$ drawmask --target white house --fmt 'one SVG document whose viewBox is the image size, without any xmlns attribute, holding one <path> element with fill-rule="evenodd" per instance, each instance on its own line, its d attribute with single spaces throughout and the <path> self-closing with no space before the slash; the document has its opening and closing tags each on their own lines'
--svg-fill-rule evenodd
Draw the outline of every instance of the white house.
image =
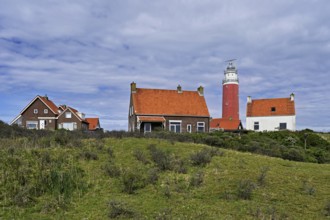
<svg viewBox="0 0 330 220">
<path fill-rule="evenodd" d="M 275 131 L 287 129 L 292 131 L 296 130 L 296 120 L 295 107 L 294 94 L 291 94 L 289 98 L 280 98 L 264 99 L 260 99 L 252 100 L 250 96 L 247 99 L 246 130 L 262 131 Z"/>
</svg>

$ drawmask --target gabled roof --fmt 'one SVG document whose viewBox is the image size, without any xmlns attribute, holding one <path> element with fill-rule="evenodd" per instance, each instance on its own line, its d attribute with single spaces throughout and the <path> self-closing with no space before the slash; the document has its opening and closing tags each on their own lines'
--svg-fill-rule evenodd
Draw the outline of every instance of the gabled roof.
<svg viewBox="0 0 330 220">
<path fill-rule="evenodd" d="M 86 120 L 87 119 L 83 119 L 78 115 L 78 111 L 75 109 L 68 106 L 66 106 L 66 109 L 62 112 L 61 113 L 58 117 L 59 119 L 65 112 L 69 111 L 79 120 L 83 122 L 88 123 Z"/>
<path fill-rule="evenodd" d="M 239 130 L 241 126 L 241 121 L 239 120 L 234 120 L 222 118 L 215 118 L 211 120 L 210 125 L 210 129 L 219 130 L 219 129 L 228 130 Z"/>
<path fill-rule="evenodd" d="M 85 119 L 89 124 L 89 130 L 97 130 L 95 129 L 100 128 L 99 118 L 87 118 Z"/>
<path fill-rule="evenodd" d="M 291 98 L 273 98 L 271 99 L 266 99 L 250 100 L 252 101 L 247 103 L 247 117 L 266 116 L 282 116 L 295 115 L 295 104 L 294 100 L 291 100 Z"/>
<path fill-rule="evenodd" d="M 39 96 L 39 97 L 43 103 L 44 102 L 46 105 L 46 106 L 50 108 L 54 114 L 58 114 L 58 108 L 52 101 L 47 98 L 49 97 L 45 97 Z"/>
<path fill-rule="evenodd" d="M 183 91 L 179 93 L 177 90 L 148 89 L 138 88 L 137 87 L 136 92 L 132 93 L 132 98 L 134 110 L 134 113 L 138 115 L 164 115 L 187 116 L 200 116 L 209 117 L 210 115 L 206 103 L 204 96 L 202 96 L 196 91 Z"/>
</svg>

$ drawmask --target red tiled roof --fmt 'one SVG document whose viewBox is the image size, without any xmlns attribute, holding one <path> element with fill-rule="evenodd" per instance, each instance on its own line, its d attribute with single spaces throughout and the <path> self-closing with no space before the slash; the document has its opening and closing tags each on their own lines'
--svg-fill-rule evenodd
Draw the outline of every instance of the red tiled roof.
<svg viewBox="0 0 330 220">
<path fill-rule="evenodd" d="M 295 115 L 295 103 L 289 98 L 274 98 L 272 99 L 266 99 L 252 100 L 252 102 L 251 103 L 247 103 L 247 117 L 262 116 L 276 116 L 291 115 Z"/>
<path fill-rule="evenodd" d="M 233 130 L 238 130 L 241 123 L 240 120 L 233 120 L 221 118 L 215 118 L 211 120 L 210 125 L 210 129 L 216 129 Z"/>
<path fill-rule="evenodd" d="M 47 98 L 49 97 L 38 96 L 55 114 L 58 114 L 58 108 L 52 101 Z"/>
<path fill-rule="evenodd" d="M 208 110 L 204 96 L 200 96 L 197 91 L 183 91 L 180 93 L 176 90 L 147 89 L 137 88 L 135 93 L 132 93 L 132 98 L 133 102 L 134 110 L 136 114 L 154 115 L 164 115 L 197 116 L 203 116 L 208 117 L 210 116 Z"/>
<path fill-rule="evenodd" d="M 87 118 L 85 119 L 89 124 L 89 130 L 94 130 L 98 128 L 99 128 L 99 118 Z"/>
<path fill-rule="evenodd" d="M 139 121 L 146 122 L 164 122 L 166 121 L 164 117 L 148 116 L 139 116 L 137 117 Z"/>
</svg>

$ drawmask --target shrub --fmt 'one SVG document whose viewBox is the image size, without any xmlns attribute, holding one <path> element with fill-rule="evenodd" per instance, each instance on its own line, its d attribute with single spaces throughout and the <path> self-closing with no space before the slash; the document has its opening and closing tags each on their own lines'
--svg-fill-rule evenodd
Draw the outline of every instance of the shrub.
<svg viewBox="0 0 330 220">
<path fill-rule="evenodd" d="M 107 152 L 110 157 L 110 158 L 114 158 L 114 152 L 112 148 L 113 147 L 108 147 L 107 150 Z"/>
<path fill-rule="evenodd" d="M 324 212 L 325 216 L 330 216 L 330 201 L 329 199 L 326 203 L 326 204 L 324 208 Z"/>
<path fill-rule="evenodd" d="M 267 172 L 269 171 L 269 167 L 262 167 L 260 171 L 260 173 L 257 180 L 259 185 L 262 186 L 264 186 L 265 185 Z"/>
<path fill-rule="evenodd" d="M 171 165 L 172 159 L 172 158 L 169 152 L 165 152 L 160 149 L 156 148 L 156 146 L 154 145 L 150 145 L 148 148 L 151 154 L 152 159 L 156 164 L 160 170 L 164 171 L 167 170 L 171 170 L 172 168 L 172 163 Z"/>
<path fill-rule="evenodd" d="M 116 218 L 120 217 L 129 218 L 133 218 L 135 214 L 135 212 L 127 206 L 127 204 L 123 202 L 115 200 L 111 200 L 109 203 L 109 210 L 110 208 L 109 214 L 109 218 Z"/>
<path fill-rule="evenodd" d="M 153 168 L 148 171 L 148 175 L 147 179 L 148 183 L 152 184 L 156 184 L 157 180 L 158 182 L 159 176 L 159 169 L 157 168 Z"/>
<path fill-rule="evenodd" d="M 148 164 L 149 162 L 149 161 L 146 156 L 144 152 L 140 149 L 136 149 L 133 151 L 133 155 L 136 159 L 144 164 Z"/>
<path fill-rule="evenodd" d="M 191 159 L 192 165 L 197 166 L 204 166 L 210 162 L 212 158 L 212 157 L 209 150 L 205 148 L 205 149 L 202 150 L 191 155 Z"/>
<path fill-rule="evenodd" d="M 108 175 L 111 177 L 116 177 L 120 176 L 121 172 L 120 168 L 113 162 L 108 162 L 103 168 L 107 174 Z"/>
<path fill-rule="evenodd" d="M 237 190 L 237 194 L 238 198 L 246 200 L 250 200 L 252 199 L 252 195 L 253 191 L 255 188 L 255 184 L 250 180 L 243 180 L 239 182 Z"/>
<path fill-rule="evenodd" d="M 154 219 L 159 220 L 168 220 L 173 219 L 172 214 L 171 216 L 172 210 L 168 208 L 165 209 L 158 213 L 157 214 L 154 218 Z"/>
<path fill-rule="evenodd" d="M 203 171 L 198 171 L 192 175 L 190 179 L 190 186 L 193 187 L 198 187 L 203 183 L 204 179 L 204 175 Z"/>
<path fill-rule="evenodd" d="M 121 180 L 123 188 L 122 191 L 125 192 L 129 194 L 133 194 L 137 189 L 144 188 L 146 184 L 146 180 L 142 173 L 138 170 L 125 169 L 121 176 Z"/>
<path fill-rule="evenodd" d="M 81 158 L 85 159 L 86 160 L 97 160 L 99 159 L 97 154 L 93 152 L 89 151 L 86 151 L 80 154 Z"/>
<path fill-rule="evenodd" d="M 178 173 L 185 174 L 187 173 L 187 169 L 185 161 L 179 158 L 173 158 L 171 164 L 172 164 L 171 167 L 174 171 Z"/>
</svg>

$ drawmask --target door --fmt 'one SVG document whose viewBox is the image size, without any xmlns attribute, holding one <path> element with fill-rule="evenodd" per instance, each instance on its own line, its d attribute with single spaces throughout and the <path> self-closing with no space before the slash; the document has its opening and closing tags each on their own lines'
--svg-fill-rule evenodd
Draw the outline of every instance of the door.
<svg viewBox="0 0 330 220">
<path fill-rule="evenodd" d="M 40 129 L 45 129 L 45 120 L 41 120 L 40 119 L 39 124 Z"/>
</svg>

